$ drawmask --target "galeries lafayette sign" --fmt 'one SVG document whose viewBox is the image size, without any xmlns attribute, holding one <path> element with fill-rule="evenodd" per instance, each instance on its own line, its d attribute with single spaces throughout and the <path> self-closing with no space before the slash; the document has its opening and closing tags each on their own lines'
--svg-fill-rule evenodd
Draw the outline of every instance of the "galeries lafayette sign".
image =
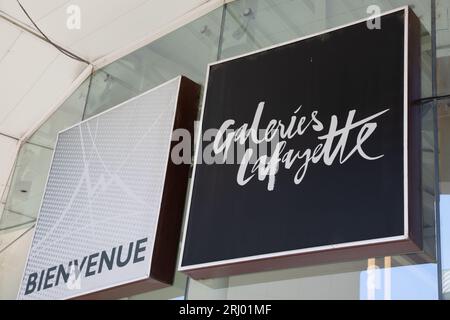
<svg viewBox="0 0 450 320">
<path fill-rule="evenodd" d="M 385 155 L 371 156 L 364 151 L 363 145 L 372 135 L 378 126 L 377 121 L 382 121 L 381 116 L 389 111 L 389 108 L 358 121 L 355 120 L 356 110 L 350 110 L 346 118 L 344 127 L 338 128 L 340 121 L 336 115 L 332 115 L 328 129 L 324 129 L 324 122 L 319 120 L 319 111 L 314 109 L 309 117 L 299 115 L 302 105 L 292 113 L 289 123 L 285 123 L 281 120 L 271 119 L 265 129 L 260 129 L 260 122 L 266 102 L 261 102 L 258 106 L 251 126 L 247 123 L 235 130 L 229 130 L 236 121 L 231 119 L 224 122 L 215 138 L 213 150 L 218 154 L 223 154 L 225 159 L 229 157 L 232 142 L 243 144 L 249 142 L 257 148 L 260 144 L 273 146 L 270 155 L 263 155 L 259 157 L 251 164 L 257 149 L 248 147 L 240 160 L 240 165 L 237 175 L 237 183 L 243 187 L 256 177 L 261 181 L 267 181 L 267 190 L 272 191 L 275 187 L 276 174 L 280 171 L 280 166 L 287 170 L 294 170 L 294 183 L 298 185 L 302 182 L 310 166 L 321 163 L 330 166 L 341 165 L 349 161 L 355 154 L 369 161 L 376 161 Z M 317 134 L 317 145 L 301 150 L 287 148 L 288 142 L 306 134 Z M 350 137 L 355 134 L 357 130 L 355 141 L 352 146 L 348 146 Z"/>
<path fill-rule="evenodd" d="M 420 24 L 416 16 L 406 7 L 379 16 L 381 29 L 370 28 L 371 22 L 365 20 L 281 45 L 211 64 L 209 68 L 202 118 L 202 133 L 211 128 L 219 129 L 211 148 L 198 147 L 181 260 L 178 268 L 196 279 L 330 262 L 421 251 L 420 172 L 420 126 L 419 109 L 411 103 L 420 96 Z M 214 154 L 217 161 L 212 164 L 199 161 L 208 153 Z"/>
</svg>

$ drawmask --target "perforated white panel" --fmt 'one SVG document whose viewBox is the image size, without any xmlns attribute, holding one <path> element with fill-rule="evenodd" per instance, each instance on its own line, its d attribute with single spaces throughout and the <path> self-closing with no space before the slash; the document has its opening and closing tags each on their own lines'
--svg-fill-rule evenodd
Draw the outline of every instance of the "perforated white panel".
<svg viewBox="0 0 450 320">
<path fill-rule="evenodd" d="M 40 212 L 19 295 L 23 299 L 62 299 L 81 295 L 148 277 L 151 263 L 154 239 L 158 220 L 178 95 L 180 78 L 177 78 L 101 114 L 64 131 L 59 136 Z M 78 266 L 65 282 L 63 270 L 69 270 L 69 262 Z M 130 243 L 134 243 L 128 263 L 122 267 L 117 264 L 117 259 L 127 262 Z M 139 246 L 146 250 L 136 253 L 137 240 L 148 239 Z M 113 264 L 110 271 L 107 263 L 111 260 Z M 79 270 L 78 282 L 75 277 Z M 105 257 L 101 260 L 103 250 Z"/>
</svg>

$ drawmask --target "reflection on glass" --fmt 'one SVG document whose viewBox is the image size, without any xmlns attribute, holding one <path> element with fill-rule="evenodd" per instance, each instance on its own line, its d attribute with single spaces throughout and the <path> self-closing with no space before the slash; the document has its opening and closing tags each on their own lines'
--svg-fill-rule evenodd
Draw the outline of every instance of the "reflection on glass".
<svg viewBox="0 0 450 320">
<path fill-rule="evenodd" d="M 21 149 L 19 154 L 12 181 L 1 222 L 1 228 L 9 228 L 21 225 L 25 223 L 34 221 L 37 215 L 43 194 L 52 156 L 53 150 L 48 148 L 26 143 Z"/>
<path fill-rule="evenodd" d="M 435 166 L 435 125 L 433 108 L 434 104 L 432 103 L 427 103 L 420 106 L 414 106 L 421 108 L 422 117 L 422 121 L 421 125 L 422 129 L 422 182 L 422 204 L 423 226 L 423 241 L 424 251 L 434 260 L 436 256 L 436 241 L 435 204 L 437 195 L 435 190 L 436 174 L 437 174 Z"/>
<path fill-rule="evenodd" d="M 75 91 L 61 106 L 34 134 L 20 149 L 8 191 L 6 203 L 0 223 L 0 230 L 8 230 L 27 226 L 34 221 L 38 213 L 49 169 L 54 146 L 59 131 L 80 121 L 83 113 L 88 89 L 89 79 L 86 79 Z"/>
<path fill-rule="evenodd" d="M 360 273 L 360 300 L 434 300 L 438 299 L 438 282 L 436 268 L 436 264 L 430 264 L 407 266 L 389 267 L 385 264 L 380 266 L 374 265 L 367 270 Z"/>
<path fill-rule="evenodd" d="M 430 0 L 369 1 L 365 0 L 340 1 L 330 0 L 314 1 L 304 0 L 300 1 L 282 0 L 241 0 L 228 4 L 226 13 L 221 58 L 226 58 L 249 52 L 275 44 L 316 33 L 331 28 L 350 23 L 354 21 L 368 17 L 367 9 L 371 5 L 377 5 L 382 12 L 406 5 L 411 5 L 427 31 L 430 32 L 431 28 Z"/>
<path fill-rule="evenodd" d="M 35 222 L 35 217 L 28 216 L 6 209 L 4 209 L 2 217 L 0 221 L 0 234 L 4 234 L 15 231 L 19 229 L 25 228 L 31 225 Z M 11 242 L 15 240 L 10 238 Z"/>
</svg>

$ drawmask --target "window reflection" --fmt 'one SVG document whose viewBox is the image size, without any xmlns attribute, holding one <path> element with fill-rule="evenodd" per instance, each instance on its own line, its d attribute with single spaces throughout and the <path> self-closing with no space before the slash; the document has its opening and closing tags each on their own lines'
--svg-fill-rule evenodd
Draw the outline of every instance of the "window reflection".
<svg viewBox="0 0 450 320">
<path fill-rule="evenodd" d="M 384 259 L 384 265 L 378 266 L 375 262 L 369 263 L 368 269 L 360 273 L 360 300 L 434 300 L 438 299 L 438 282 L 436 268 L 435 264 L 414 265 L 408 266 L 389 267 L 390 256 Z"/>
</svg>

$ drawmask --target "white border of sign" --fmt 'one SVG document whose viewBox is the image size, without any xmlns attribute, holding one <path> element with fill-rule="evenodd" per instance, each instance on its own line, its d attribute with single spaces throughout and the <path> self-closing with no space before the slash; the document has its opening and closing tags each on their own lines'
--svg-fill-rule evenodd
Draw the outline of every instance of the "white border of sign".
<svg viewBox="0 0 450 320">
<path fill-rule="evenodd" d="M 185 272 L 206 268 L 222 266 L 244 262 L 260 260 L 271 258 L 289 256 L 314 252 L 318 252 L 330 250 L 355 247 L 385 243 L 389 243 L 407 240 L 409 239 L 408 198 L 408 101 L 408 78 L 409 74 L 408 70 L 409 24 L 409 6 L 404 6 L 399 8 L 384 12 L 384 13 L 333 28 L 317 33 L 247 53 L 208 64 L 200 120 L 199 131 L 201 134 L 203 123 L 203 119 L 208 86 L 209 73 L 211 66 L 248 56 L 311 38 L 344 28 L 362 23 L 397 12 L 404 11 L 405 15 L 404 50 L 404 148 L 403 152 L 404 158 L 404 234 L 399 236 L 352 242 L 343 243 L 332 245 L 321 246 L 304 249 L 286 251 L 268 254 L 256 255 L 243 258 L 238 258 L 211 262 L 186 266 L 182 266 L 186 238 L 190 212 L 193 189 L 200 145 L 199 140 L 197 142 L 195 153 L 194 167 L 192 175 L 192 180 L 189 188 L 188 199 L 187 212 L 184 223 L 182 241 L 181 255 L 179 258 L 178 271 Z M 198 133 L 198 139 L 202 136 Z"/>
</svg>

